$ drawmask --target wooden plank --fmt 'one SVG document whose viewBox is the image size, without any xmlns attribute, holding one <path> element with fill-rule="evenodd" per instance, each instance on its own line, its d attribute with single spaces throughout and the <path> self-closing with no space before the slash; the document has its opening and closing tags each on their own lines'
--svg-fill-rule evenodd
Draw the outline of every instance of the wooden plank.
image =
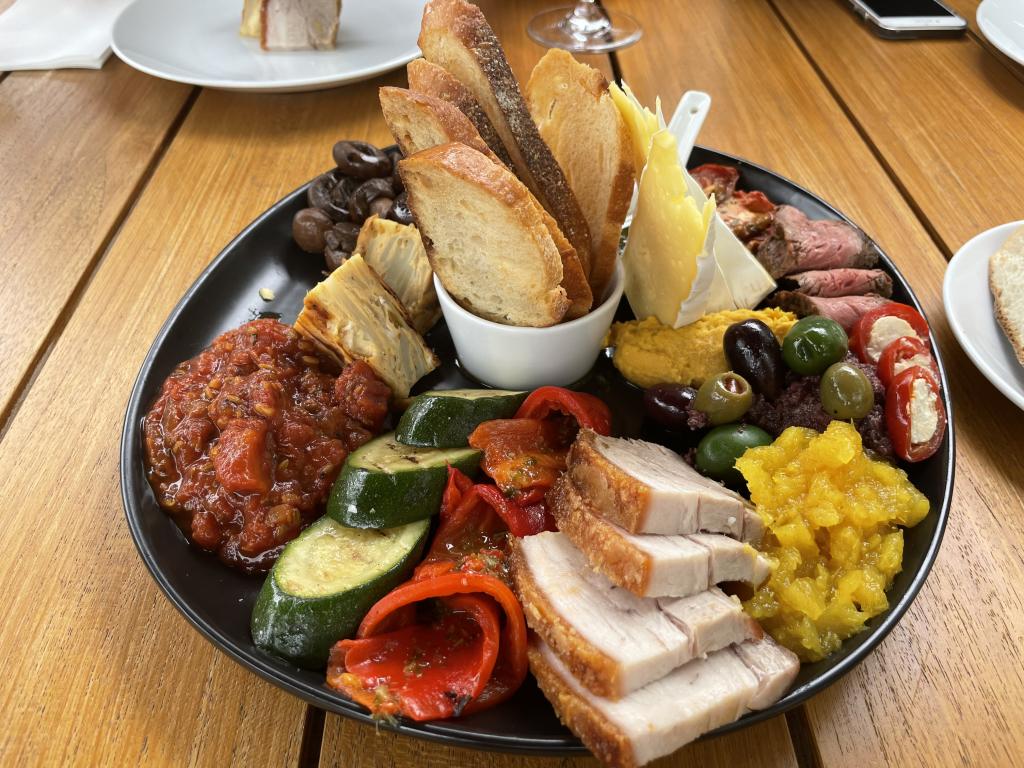
<svg viewBox="0 0 1024 768">
<path fill-rule="evenodd" d="M 894 43 L 875 37 L 838 4 L 776 0 L 779 11 L 896 178 L 950 254 L 972 236 L 995 225 L 1020 218 L 1020 201 L 1006 190 L 1019 189 L 1024 180 L 1024 84 L 971 36 L 951 40 L 927 39 Z"/>
<path fill-rule="evenodd" d="M 396 768 L 400 766 L 414 766 L 418 768 L 442 768 L 473 765 L 482 768 L 597 768 L 601 765 L 593 757 L 558 758 L 546 757 L 528 757 L 497 753 L 484 753 L 404 737 L 330 714 L 326 718 L 319 768 Z M 683 768 L 688 765 L 706 768 L 793 768 L 797 765 L 787 731 L 773 720 L 732 735 L 695 743 L 672 755 L 651 763 L 652 768 Z"/>
<path fill-rule="evenodd" d="M 11 585 L 0 627 L 0 657 L 12 659 L 0 681 L 4 728 L 0 729 L 0 764 L 294 765 L 298 759 L 306 705 L 234 664 L 186 624 L 155 586 L 133 548 L 123 517 L 118 489 L 118 444 L 126 399 L 148 347 L 170 309 L 211 258 L 252 219 L 279 198 L 329 165 L 331 145 L 341 137 L 359 137 L 382 143 L 388 140 L 376 103 L 376 84 L 402 82 L 399 76 L 324 93 L 288 95 L 201 94 L 52 349 L 0 446 L 0 518 L 9 522 L 0 528 L 0 579 Z"/>
<path fill-rule="evenodd" d="M 80 282 L 92 268 L 135 195 L 140 184 L 191 91 L 189 87 L 151 78 L 112 58 L 101 71 L 71 70 L 11 73 L 0 84 L 0 173 L 5 189 L 0 196 L 0 253 L 4 254 L 4 274 L 0 286 L 0 304 L 6 321 L 0 328 L 0 429 L 18 392 Z"/>
<path fill-rule="evenodd" d="M 767 6 L 683 2 L 659 7 L 657 18 L 644 3 L 616 0 L 610 5 L 635 13 L 648 30 L 644 43 L 619 55 L 624 75 L 648 101 L 659 91 L 671 107 L 684 88 L 708 90 L 716 101 L 700 141 L 740 154 L 784 173 L 844 210 L 876 238 L 908 276 L 923 303 L 950 373 L 958 433 L 957 476 L 951 520 L 938 561 L 915 604 L 883 645 L 855 671 L 806 705 L 809 720 L 824 766 L 900 765 L 1011 765 L 1024 753 L 1024 684 L 1020 638 L 1024 636 L 1024 606 L 1017 586 L 1024 580 L 1024 536 L 1015 521 L 1024 503 L 1024 459 L 1009 447 L 1019 444 L 1024 417 L 981 377 L 958 347 L 945 322 L 940 296 L 945 259 L 906 201 Z M 869 72 L 882 53 L 838 4 L 785 3 L 787 18 L 809 18 L 810 6 L 833 9 L 800 26 L 805 36 L 814 36 L 817 65 L 827 56 L 834 69 L 841 57 Z M 984 190 L 988 159 L 977 156 L 978 168 L 959 156 L 954 159 L 965 183 L 939 182 L 913 201 L 925 211 L 943 207 L 940 225 L 953 241 L 982 227 L 974 195 L 994 197 Z M 888 130 L 927 135 L 915 126 L 922 118 L 906 108 L 928 84 L 907 73 L 906 79 L 880 79 L 871 94 L 891 107 Z M 924 68 L 928 77 L 940 79 L 947 94 L 942 114 L 949 116 L 950 94 L 963 94 L 960 69 Z M 977 135 L 967 135 L 953 117 L 944 130 L 964 137 L 964 152 L 983 156 Z M 986 65 L 985 72 L 996 78 L 987 88 L 1014 84 Z M 1005 167 L 993 188 L 1016 188 Z M 1016 164 L 994 140 L 986 145 L 992 154 Z M 871 106 L 859 100 L 853 115 L 860 118 Z M 910 53 L 922 41 L 893 47 Z M 999 137 L 1007 130 L 1003 121 L 991 131 Z M 992 223 L 1014 216 L 992 213 Z M 916 72 L 910 65 L 888 71 Z M 966 98 L 991 101 L 984 93 Z M 682 43 L 676 30 L 688 30 Z M 962 40 L 937 46 L 963 46 Z M 877 92 L 887 82 L 890 93 Z"/>
</svg>

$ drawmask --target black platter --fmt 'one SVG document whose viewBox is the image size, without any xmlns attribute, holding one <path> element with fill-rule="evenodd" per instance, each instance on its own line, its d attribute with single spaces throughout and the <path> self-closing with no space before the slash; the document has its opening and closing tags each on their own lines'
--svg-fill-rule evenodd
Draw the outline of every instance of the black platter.
<svg viewBox="0 0 1024 768">
<path fill-rule="evenodd" d="M 166 596 L 201 633 L 233 659 L 279 687 L 319 707 L 365 722 L 372 722 L 365 710 L 325 687 L 323 672 L 301 669 L 254 647 L 249 630 L 250 612 L 263 578 L 245 576 L 227 568 L 215 557 L 191 547 L 171 518 L 160 509 L 144 475 L 141 422 L 164 380 L 178 362 L 194 356 L 222 332 L 269 312 L 290 323 L 297 314 L 306 291 L 322 278 L 322 258 L 301 252 L 291 239 L 292 214 L 306 206 L 304 185 L 260 216 L 217 256 L 175 307 L 156 338 L 139 373 L 128 404 L 121 444 L 122 495 L 128 523 L 141 557 Z M 803 665 L 794 688 L 777 704 L 712 732 L 725 733 L 777 715 L 823 690 L 859 663 L 893 628 L 919 591 L 935 559 L 947 521 L 954 482 L 954 440 L 953 417 L 944 367 L 936 349 L 948 419 L 947 435 L 937 455 L 907 470 L 911 480 L 928 498 L 932 509 L 925 520 L 905 533 L 904 567 L 889 593 L 891 608 L 868 623 L 868 629 L 845 642 L 841 650 L 822 662 Z M 379 726 L 414 736 L 477 749 L 555 754 L 579 753 L 586 750 L 562 725 L 530 677 L 515 697 L 497 708 L 457 720 L 420 724 L 408 722 Z M 690 158 L 692 167 L 711 161 L 740 167 L 740 189 L 761 190 L 774 202 L 794 205 L 812 218 L 849 220 L 822 200 L 788 180 L 758 166 L 721 152 L 697 147 Z M 615 434 L 658 439 L 644 430 L 640 390 L 626 382 L 603 355 L 579 387 L 604 398 L 613 409 Z M 444 364 L 420 383 L 416 390 L 475 385 L 460 370 L 443 320 L 426 338 Z M 910 287 L 888 257 L 881 255 L 882 265 L 894 278 L 894 299 L 921 308 Z M 271 288 L 276 296 L 269 304 L 260 299 L 260 288 Z M 624 298 L 616 319 L 632 318 Z"/>
</svg>

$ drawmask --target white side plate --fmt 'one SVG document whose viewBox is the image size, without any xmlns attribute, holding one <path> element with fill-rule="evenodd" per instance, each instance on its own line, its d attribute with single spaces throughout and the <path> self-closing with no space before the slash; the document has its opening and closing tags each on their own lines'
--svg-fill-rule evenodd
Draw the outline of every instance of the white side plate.
<svg viewBox="0 0 1024 768">
<path fill-rule="evenodd" d="M 943 300 L 947 319 L 959 343 L 971 360 L 988 380 L 1018 407 L 1024 410 L 1024 369 L 1017 360 L 1012 347 L 995 319 L 991 294 L 989 289 L 988 268 L 989 258 L 999 249 L 1014 230 L 1024 225 L 1023 220 L 993 228 L 976 236 L 962 246 L 949 263 L 944 277 Z"/>
<path fill-rule="evenodd" d="M 976 20 L 981 31 L 991 44 L 1007 56 L 1019 64 L 1024 65 L 1024 2 L 1020 0 L 984 0 L 977 9 Z"/>
<path fill-rule="evenodd" d="M 286 92 L 317 90 L 366 79 L 399 67 L 420 55 L 416 42 L 425 0 L 344 0 L 336 49 L 325 51 L 263 52 L 257 40 L 239 35 L 243 0 L 138 0 L 124 10 L 113 27 L 112 48 L 122 60 L 145 73 L 165 79 L 202 86 L 243 91 Z"/>
</svg>

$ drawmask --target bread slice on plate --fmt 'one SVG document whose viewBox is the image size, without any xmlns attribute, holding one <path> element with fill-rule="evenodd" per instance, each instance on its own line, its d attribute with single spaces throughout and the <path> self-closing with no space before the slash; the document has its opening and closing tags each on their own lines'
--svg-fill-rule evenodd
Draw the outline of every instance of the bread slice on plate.
<svg viewBox="0 0 1024 768">
<path fill-rule="evenodd" d="M 562 259 L 563 275 L 562 286 L 566 291 L 570 304 L 564 319 L 569 320 L 581 317 L 590 311 L 594 303 L 594 296 L 575 250 L 559 229 L 557 223 L 549 213 L 535 200 L 536 206 Z"/>
<path fill-rule="evenodd" d="M 989 279 L 993 300 L 996 319 L 1013 347 L 1019 362 L 1024 366 L 1024 226 L 1013 232 L 998 252 L 992 256 L 989 262 Z"/>
<path fill-rule="evenodd" d="M 590 284 L 596 300 L 601 300 L 614 273 L 622 226 L 628 211 L 634 187 L 635 174 L 632 143 L 626 126 L 608 91 L 608 83 L 601 71 L 580 62 L 565 50 L 551 49 L 540 60 L 534 68 L 526 88 L 526 97 L 530 112 L 542 136 L 564 172 L 585 216 L 591 236 Z"/>
<path fill-rule="evenodd" d="M 501 162 L 483 139 L 469 118 L 452 104 L 434 96 L 400 88 L 387 86 L 379 88 L 379 99 L 384 117 L 390 131 L 405 156 L 410 156 L 420 151 L 442 144 L 457 142 L 467 145 L 486 155 L 495 162 Z"/>
<path fill-rule="evenodd" d="M 510 170 L 464 144 L 448 143 L 426 150 L 400 161 L 399 170 L 408 193 L 409 203 L 432 267 L 449 294 L 465 308 L 483 318 L 503 324 L 539 327 L 554 325 L 564 318 L 570 303 L 562 283 L 562 258 L 531 194 Z"/>
<path fill-rule="evenodd" d="M 497 132 L 479 103 L 465 85 L 441 66 L 420 58 L 409 63 L 406 68 L 410 90 L 438 98 L 451 104 L 460 110 L 473 124 L 479 134 L 504 165 L 511 168 L 512 162 Z"/>
<path fill-rule="evenodd" d="M 537 130 L 499 41 L 479 8 L 463 0 L 430 0 L 426 4 L 418 43 L 426 59 L 444 68 L 465 85 L 484 110 L 506 148 L 519 177 L 558 223 L 560 229 L 575 249 L 585 274 L 590 275 L 590 234 L 583 212 L 557 161 Z"/>
</svg>

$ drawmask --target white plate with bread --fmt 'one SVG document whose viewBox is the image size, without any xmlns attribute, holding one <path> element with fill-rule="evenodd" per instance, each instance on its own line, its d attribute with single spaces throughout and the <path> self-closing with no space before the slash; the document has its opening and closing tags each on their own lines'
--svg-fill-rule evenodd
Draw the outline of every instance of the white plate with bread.
<svg viewBox="0 0 1024 768">
<path fill-rule="evenodd" d="M 291 92 L 323 89 L 363 80 L 400 67 L 419 55 L 417 39 L 424 0 L 319 0 L 315 2 L 291 3 L 269 0 L 181 0 L 170 4 L 159 0 L 137 0 L 123 11 L 113 26 L 112 49 L 124 62 L 152 76 L 194 85 L 240 91 Z M 259 26 L 261 16 L 265 23 L 262 35 Z M 340 19 L 333 12 L 340 6 Z M 266 21 L 281 20 L 276 26 Z"/>
<path fill-rule="evenodd" d="M 958 341 L 968 356 L 987 379 L 1019 408 L 1024 409 L 1024 220 L 999 226 L 977 235 L 960 248 L 948 265 L 944 280 L 943 297 L 947 318 Z"/>
</svg>

